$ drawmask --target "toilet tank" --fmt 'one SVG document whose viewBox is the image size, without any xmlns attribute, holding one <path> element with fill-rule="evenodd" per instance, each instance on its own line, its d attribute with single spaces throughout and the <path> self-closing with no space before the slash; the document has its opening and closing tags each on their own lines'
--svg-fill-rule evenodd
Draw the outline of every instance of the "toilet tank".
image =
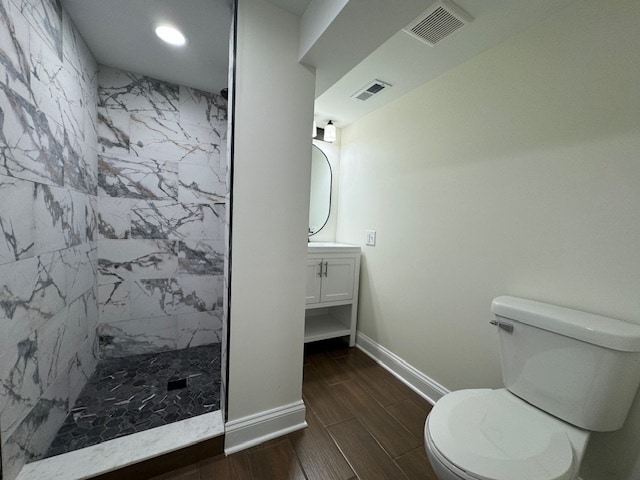
<svg viewBox="0 0 640 480">
<path fill-rule="evenodd" d="M 493 300 L 491 310 L 495 314 L 498 327 L 504 386 L 520 398 L 557 417 L 583 429 L 594 431 L 611 431 L 622 427 L 640 382 L 640 325 L 539 302 L 514 297 L 502 296 Z"/>
</svg>

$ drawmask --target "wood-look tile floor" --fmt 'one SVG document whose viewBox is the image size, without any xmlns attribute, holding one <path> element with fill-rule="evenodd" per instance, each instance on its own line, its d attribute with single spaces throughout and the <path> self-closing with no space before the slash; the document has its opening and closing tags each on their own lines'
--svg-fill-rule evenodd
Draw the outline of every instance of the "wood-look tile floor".
<svg viewBox="0 0 640 480">
<path fill-rule="evenodd" d="M 226 457 L 221 455 L 157 476 L 152 480 L 352 480 L 397 480 L 406 479 L 437 480 L 424 451 L 423 438 L 424 421 L 431 407 L 429 403 L 416 394 L 357 348 L 348 348 L 345 344 L 334 341 L 307 344 L 305 351 L 303 397 L 307 410 L 306 416 L 308 428 Z"/>
</svg>

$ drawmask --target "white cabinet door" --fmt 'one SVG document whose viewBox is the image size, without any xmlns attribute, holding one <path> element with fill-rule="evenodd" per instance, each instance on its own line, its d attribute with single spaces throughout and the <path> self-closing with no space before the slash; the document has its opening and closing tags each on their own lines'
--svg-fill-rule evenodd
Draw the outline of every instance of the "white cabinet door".
<svg viewBox="0 0 640 480">
<path fill-rule="evenodd" d="M 312 342 L 340 337 L 348 337 L 350 347 L 355 345 L 356 332 L 360 255 L 360 247 L 341 245 L 332 246 L 318 245 L 311 248 L 310 244 L 307 265 L 306 306 L 305 313 L 305 342 Z"/>
<path fill-rule="evenodd" d="M 307 267 L 306 288 L 306 304 L 311 304 L 320 302 L 321 284 L 322 260 L 317 258 L 315 259 L 308 259 Z"/>
<path fill-rule="evenodd" d="M 322 281 L 320 298 L 320 302 L 330 302 L 350 300 L 353 298 L 354 288 L 355 262 L 355 258 L 325 258 L 322 260 L 323 264 L 321 271 L 322 275 Z"/>
</svg>

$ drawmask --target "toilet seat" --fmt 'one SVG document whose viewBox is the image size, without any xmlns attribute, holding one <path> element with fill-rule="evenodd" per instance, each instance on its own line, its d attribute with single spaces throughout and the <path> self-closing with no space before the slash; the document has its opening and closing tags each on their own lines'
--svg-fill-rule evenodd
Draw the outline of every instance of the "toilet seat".
<svg viewBox="0 0 640 480">
<path fill-rule="evenodd" d="M 506 390 L 477 389 L 457 391 L 444 396 L 436 403 L 428 417 L 425 431 L 430 437 L 431 448 L 436 448 L 440 457 L 473 478 L 485 480 L 572 480 L 578 467 L 569 435 L 574 434 L 575 428 L 543 412 L 519 399 Z"/>
</svg>

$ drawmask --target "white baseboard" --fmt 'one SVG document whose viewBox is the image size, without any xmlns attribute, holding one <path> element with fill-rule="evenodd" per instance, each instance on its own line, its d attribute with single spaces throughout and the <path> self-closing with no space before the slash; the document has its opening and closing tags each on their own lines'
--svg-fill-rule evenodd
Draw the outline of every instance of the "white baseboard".
<svg viewBox="0 0 640 480">
<path fill-rule="evenodd" d="M 433 405 L 436 401 L 449 392 L 445 387 L 421 372 L 387 349 L 360 332 L 357 332 L 356 343 L 356 347 L 371 357 L 380 365 L 391 373 L 410 388 Z M 576 480 L 582 480 L 581 476 Z"/>
<path fill-rule="evenodd" d="M 296 402 L 235 420 L 230 421 L 225 424 L 225 454 L 229 455 L 272 439 L 308 427 L 305 418 L 306 409 L 301 399 L 300 401 Z"/>
<path fill-rule="evenodd" d="M 404 383 L 410 388 L 429 402 L 433 404 L 450 391 L 414 367 L 392 352 L 377 343 L 362 333 L 358 332 L 356 339 L 356 346 Z"/>
</svg>

